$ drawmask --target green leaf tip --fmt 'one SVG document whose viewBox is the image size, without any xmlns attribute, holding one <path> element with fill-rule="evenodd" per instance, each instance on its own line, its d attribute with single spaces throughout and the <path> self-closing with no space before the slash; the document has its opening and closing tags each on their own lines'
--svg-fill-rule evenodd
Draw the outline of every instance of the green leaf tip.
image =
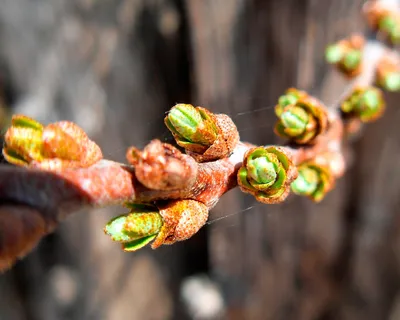
<svg viewBox="0 0 400 320">
<path fill-rule="evenodd" d="M 292 129 L 295 133 L 297 135 L 302 134 L 305 130 L 307 126 L 309 119 L 307 112 L 303 109 L 299 107 L 294 106 L 292 107 L 285 108 L 280 117 L 281 121 L 281 122 L 286 129 Z"/>
<path fill-rule="evenodd" d="M 129 204 L 128 206 L 131 210 L 129 213 L 121 215 L 112 219 L 112 220 L 108 222 L 104 229 L 105 233 L 110 236 L 113 241 L 124 243 L 129 243 L 139 241 L 138 243 L 143 243 L 144 239 L 158 234 L 163 224 L 163 220 L 156 207 L 139 204 L 140 205 L 135 205 Z M 142 242 L 138 240 L 143 239 Z"/>
<path fill-rule="evenodd" d="M 256 183 L 263 184 L 271 184 L 275 181 L 277 176 L 276 169 L 273 162 L 269 161 L 268 157 L 261 157 L 255 159 L 249 160 L 247 166 L 249 175 Z"/>
<path fill-rule="evenodd" d="M 14 116 L 12 119 L 12 126 L 17 127 L 25 128 L 29 128 L 34 130 L 42 132 L 44 127 L 43 126 L 42 124 L 37 121 L 33 119 L 23 115 L 18 115 L 20 116 Z"/>
<path fill-rule="evenodd" d="M 293 93 L 288 93 L 290 94 L 283 95 L 280 97 L 279 98 L 278 103 L 281 107 L 285 107 L 289 105 L 293 105 L 297 102 L 298 98 L 298 96 L 297 95 Z"/>
<path fill-rule="evenodd" d="M 179 133 L 181 136 L 191 142 L 191 137 L 196 133 L 197 129 L 202 123 L 202 118 L 200 114 L 193 106 L 184 104 L 178 104 L 170 110 L 168 115 L 168 119 L 170 123 L 173 127 L 175 131 Z"/>
<path fill-rule="evenodd" d="M 195 152 L 202 153 L 210 147 L 215 141 L 218 135 L 218 130 L 215 121 L 214 115 L 206 109 L 199 107 L 195 107 L 189 104 L 176 104 L 169 112 L 165 119 L 165 123 L 166 125 L 173 135 L 178 145 L 188 150 Z"/>
<path fill-rule="evenodd" d="M 129 252 L 134 252 L 144 247 L 151 242 L 157 237 L 156 233 L 155 235 L 152 235 L 135 240 L 134 240 L 130 242 L 122 243 L 122 247 L 124 251 Z"/>
</svg>

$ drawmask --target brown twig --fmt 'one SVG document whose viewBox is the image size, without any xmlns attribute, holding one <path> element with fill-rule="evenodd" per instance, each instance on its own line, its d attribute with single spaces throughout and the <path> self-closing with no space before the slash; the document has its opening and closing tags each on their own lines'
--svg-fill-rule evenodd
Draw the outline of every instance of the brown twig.
<svg viewBox="0 0 400 320">
<path fill-rule="evenodd" d="M 200 163 L 195 183 L 188 187 L 176 190 L 154 190 L 146 187 L 137 180 L 133 167 L 108 160 L 101 160 L 88 168 L 70 169 L 54 172 L 4 165 L 0 166 L 0 242 L 0 270 L 7 269 L 15 260 L 31 250 L 42 237 L 54 230 L 58 223 L 72 213 L 85 207 L 100 207 L 124 203 L 129 201 L 146 202 L 164 199 L 193 199 L 201 202 L 212 208 L 223 194 L 237 186 L 237 172 L 242 163 L 244 153 L 250 148 L 255 146 L 245 143 L 239 143 L 230 157 L 207 163 Z M 317 144 L 309 149 L 291 149 L 297 164 L 316 153 L 321 151 L 321 145 Z"/>
</svg>

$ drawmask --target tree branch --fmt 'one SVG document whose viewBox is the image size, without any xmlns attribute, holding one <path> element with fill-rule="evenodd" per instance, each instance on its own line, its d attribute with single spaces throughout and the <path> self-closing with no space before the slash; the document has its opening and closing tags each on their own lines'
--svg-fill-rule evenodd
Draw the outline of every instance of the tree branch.
<svg viewBox="0 0 400 320">
<path fill-rule="evenodd" d="M 32 249 L 43 236 L 53 231 L 57 224 L 70 214 L 85 207 L 101 207 L 129 202 L 146 203 L 162 200 L 192 199 L 204 204 L 208 209 L 212 208 L 223 194 L 238 185 L 237 176 L 245 155 L 255 145 L 239 142 L 229 157 L 209 162 L 199 163 L 194 182 L 177 189 L 155 190 L 144 186 L 135 174 L 135 167 L 118 163 L 108 160 L 101 160 L 86 168 L 65 168 L 61 170 L 49 171 L 32 168 L 23 168 L 5 165 L 0 165 L 0 271 L 7 269 L 19 258 L 23 256 Z M 306 161 L 311 160 L 329 167 L 335 177 L 340 177 L 346 168 L 342 150 L 345 126 L 339 112 L 340 102 L 358 85 L 369 85 L 374 82 L 377 63 L 386 52 L 382 45 L 374 41 L 368 41 L 365 47 L 362 73 L 351 83 L 334 108 L 328 110 L 328 130 L 319 136 L 313 145 L 288 145 L 282 149 L 290 155 L 295 166 L 299 165 Z"/>
</svg>

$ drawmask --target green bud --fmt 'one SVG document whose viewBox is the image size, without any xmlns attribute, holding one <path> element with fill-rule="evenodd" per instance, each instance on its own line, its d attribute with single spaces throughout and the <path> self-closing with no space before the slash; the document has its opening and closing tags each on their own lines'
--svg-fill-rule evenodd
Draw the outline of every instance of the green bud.
<svg viewBox="0 0 400 320">
<path fill-rule="evenodd" d="M 307 113 L 303 108 L 294 106 L 295 107 L 290 107 L 285 109 L 285 111 L 281 114 L 280 119 L 283 125 L 286 129 L 291 129 L 293 130 L 295 135 L 299 135 L 303 133 L 304 132 L 306 128 L 308 123 L 309 117 Z"/>
<path fill-rule="evenodd" d="M 3 155 L 8 162 L 16 165 L 27 166 L 31 160 L 41 160 L 43 157 L 43 143 L 42 139 L 43 127 L 40 123 L 30 118 L 23 115 L 16 115 L 12 117 L 11 126 L 7 131 L 4 138 L 5 142 L 5 145 L 2 151 Z"/>
<path fill-rule="evenodd" d="M 343 57 L 343 50 L 341 46 L 337 45 L 330 45 L 332 46 L 328 46 L 325 53 L 325 57 L 328 63 L 335 64 L 333 63 L 338 63 Z"/>
<path fill-rule="evenodd" d="M 378 93 L 374 90 L 366 90 L 361 96 L 356 106 L 356 110 L 362 112 L 373 112 L 377 110 L 380 104 L 380 97 Z"/>
<path fill-rule="evenodd" d="M 287 138 L 299 144 L 311 143 L 314 139 L 326 129 L 327 121 L 327 116 L 323 105 L 316 100 L 308 98 L 298 102 L 296 105 L 287 106 L 278 116 L 279 119 L 276 124 L 274 130 L 276 134 L 284 138 Z"/>
<path fill-rule="evenodd" d="M 273 184 L 276 179 L 277 175 L 274 164 L 266 157 L 262 157 L 254 159 L 248 161 L 247 166 L 248 171 L 249 175 L 256 183 L 261 184 Z"/>
<path fill-rule="evenodd" d="M 386 16 L 379 21 L 378 27 L 380 31 L 384 32 L 388 35 L 389 39 L 392 43 L 393 44 L 397 44 L 400 40 L 400 26 L 396 17 L 392 16 Z"/>
<path fill-rule="evenodd" d="M 218 131 L 212 114 L 206 110 L 198 107 L 196 108 L 189 104 L 178 104 L 169 111 L 168 115 L 165 119 L 165 124 L 172 133 L 180 146 L 191 151 L 201 153 L 203 152 L 214 143 L 217 138 Z"/>
<path fill-rule="evenodd" d="M 282 148 L 274 147 L 258 147 L 249 150 L 245 155 L 243 165 L 238 172 L 238 183 L 242 191 L 254 195 L 257 200 L 264 203 L 277 203 L 283 201 L 288 192 L 290 184 L 293 180 L 295 175 L 294 173 L 296 169 Z"/>
<path fill-rule="evenodd" d="M 352 116 L 356 116 L 360 118 L 363 122 L 367 122 L 372 121 L 376 119 L 381 116 L 385 108 L 385 104 L 383 99 L 381 90 L 374 87 L 360 87 L 355 89 L 351 95 L 347 99 L 342 102 L 341 109 L 344 113 L 348 113 Z"/>
<path fill-rule="evenodd" d="M 39 161 L 43 159 L 43 148 L 42 131 L 40 130 L 34 129 L 28 126 L 25 127 L 21 126 L 11 126 L 7 131 L 5 137 L 5 146 L 2 151 L 3 155 L 8 162 L 13 164 L 18 165 L 26 166 L 33 160 Z"/>
<path fill-rule="evenodd" d="M 278 101 L 278 103 L 281 107 L 285 107 L 289 105 L 293 105 L 298 101 L 298 97 L 294 94 L 287 94 L 282 96 L 281 96 Z"/>
<path fill-rule="evenodd" d="M 391 16 L 386 16 L 379 21 L 378 28 L 382 31 L 384 31 L 389 33 L 397 27 L 397 23 L 395 18 Z"/>
<path fill-rule="evenodd" d="M 343 61 L 343 63 L 344 67 L 348 70 L 353 70 L 357 68 L 361 61 L 362 55 L 361 51 L 357 50 L 351 50 L 344 56 Z"/>
<path fill-rule="evenodd" d="M 63 121 L 50 124 L 45 127 L 35 120 L 23 115 L 14 115 L 11 122 L 12 124 L 5 134 L 4 138 L 5 144 L 2 152 L 6 160 L 13 164 L 21 166 L 28 166 L 32 165 L 53 171 L 68 167 L 87 167 L 96 162 L 102 158 L 101 150 L 94 142 L 90 140 L 82 129 L 72 122 Z"/>
<path fill-rule="evenodd" d="M 291 88 L 287 90 L 286 90 L 285 94 L 279 97 L 277 105 L 275 107 L 275 112 L 278 117 L 280 117 L 284 109 L 289 106 L 293 106 L 299 103 L 300 101 L 308 96 L 306 92 L 299 90 L 295 88 Z"/>
<path fill-rule="evenodd" d="M 121 242 L 129 242 L 145 236 L 152 235 L 158 232 L 162 225 L 162 219 L 159 214 L 154 212 L 148 213 L 131 213 L 119 216 L 115 218 L 107 224 L 105 230 L 107 234 L 111 236 L 114 241 Z"/>
<path fill-rule="evenodd" d="M 172 126 L 174 127 L 175 131 L 179 133 L 185 140 L 191 141 L 192 137 L 197 132 L 198 127 L 202 125 L 202 119 L 200 113 L 191 105 L 180 104 L 173 107 L 170 111 L 168 115 L 168 119 Z"/>
<path fill-rule="evenodd" d="M 313 163 L 302 163 L 298 168 L 298 176 L 296 180 L 291 184 L 291 188 L 293 192 L 299 195 L 306 196 L 313 200 L 314 202 L 318 202 L 322 200 L 329 191 L 333 188 L 334 184 L 334 178 L 328 168 L 317 165 Z"/>
<path fill-rule="evenodd" d="M 387 90 L 392 92 L 400 90 L 400 73 L 396 72 L 391 73 L 387 74 L 383 80 L 382 86 Z"/>
<path fill-rule="evenodd" d="M 316 170 L 306 167 L 300 170 L 299 169 L 299 173 L 298 177 L 291 185 L 293 192 L 300 195 L 310 195 L 315 192 L 318 186 L 319 180 L 318 174 Z"/>
<path fill-rule="evenodd" d="M 120 215 L 109 221 L 104 229 L 105 233 L 110 236 L 113 241 L 119 242 L 123 243 L 124 250 L 131 251 L 139 249 L 154 239 L 160 230 L 163 224 L 163 220 L 156 207 L 148 205 L 134 204 L 129 204 L 131 211 L 127 214 Z"/>
</svg>

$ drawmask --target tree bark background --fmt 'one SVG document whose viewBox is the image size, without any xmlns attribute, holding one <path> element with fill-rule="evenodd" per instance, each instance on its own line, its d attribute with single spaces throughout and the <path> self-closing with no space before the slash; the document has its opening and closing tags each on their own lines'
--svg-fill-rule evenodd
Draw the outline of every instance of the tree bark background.
<svg viewBox="0 0 400 320">
<path fill-rule="evenodd" d="M 0 278 L 0 319 L 191 319 L 180 297 L 181 282 L 191 275 L 205 273 L 220 287 L 225 303 L 224 319 L 400 319 L 399 273 L 400 253 L 400 166 L 398 162 L 400 154 L 400 113 L 395 102 L 398 96 L 389 96 L 388 109 L 384 118 L 366 128 L 361 138 L 353 144 L 353 164 L 334 190 L 321 204 L 314 204 L 305 199 L 293 196 L 284 204 L 271 206 L 258 204 L 250 197 L 235 190 L 225 195 L 211 213 L 210 224 L 188 241 L 154 251 L 147 249 L 134 254 L 125 254 L 103 234 L 102 229 L 108 219 L 122 210 L 118 207 L 77 213 L 60 226 L 56 232 L 43 240 L 37 249 Z M 178 101 L 204 106 L 216 112 L 229 114 L 237 124 L 242 139 L 261 144 L 278 142 L 272 132 L 274 121 L 273 106 L 281 93 L 290 86 L 297 86 L 314 94 L 331 106 L 344 89 L 347 83 L 323 61 L 324 46 L 354 31 L 366 32 L 360 11 L 363 0 L 34 0 L 0 0 L 0 86 L 5 102 L 13 113 L 21 112 L 45 122 L 67 119 L 79 124 L 101 145 L 107 158 L 124 161 L 125 149 L 131 145 L 142 147 L 152 138 L 172 141 L 163 124 L 164 112 Z"/>
</svg>

